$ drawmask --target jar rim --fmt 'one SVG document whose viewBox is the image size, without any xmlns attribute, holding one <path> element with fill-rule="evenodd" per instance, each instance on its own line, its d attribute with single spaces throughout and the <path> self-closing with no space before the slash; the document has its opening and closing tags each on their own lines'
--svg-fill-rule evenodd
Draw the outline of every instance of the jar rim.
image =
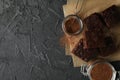
<svg viewBox="0 0 120 80">
<path fill-rule="evenodd" d="M 62 28 L 64 32 L 65 33 L 69 35 L 76 35 L 82 32 L 83 28 L 83 24 L 82 20 L 79 16 L 75 15 L 67 15 L 69 16 L 65 17 L 62 23 Z M 76 31 L 78 32 L 72 33 L 68 32 L 65 28 L 65 25 L 66 21 L 70 19 L 71 18 L 77 19 L 77 21 L 78 21 L 80 26 L 80 30 Z"/>
<path fill-rule="evenodd" d="M 96 64 L 104 63 L 109 65 L 111 67 L 113 74 L 112 72 L 112 76 L 111 80 L 115 80 L 116 76 L 116 70 L 115 69 L 109 62 L 105 61 L 98 61 L 93 64 L 88 66 L 87 72 L 88 76 L 90 79 L 91 80 L 92 80 L 91 73 L 91 72 L 93 68 Z"/>
</svg>

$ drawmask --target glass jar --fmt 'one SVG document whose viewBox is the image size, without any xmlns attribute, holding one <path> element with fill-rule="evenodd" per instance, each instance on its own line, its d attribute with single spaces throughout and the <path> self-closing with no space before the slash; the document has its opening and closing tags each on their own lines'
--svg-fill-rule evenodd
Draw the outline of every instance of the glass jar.
<svg viewBox="0 0 120 80">
<path fill-rule="evenodd" d="M 108 80 L 106 78 L 109 78 L 109 80 L 115 80 L 115 77 L 116 77 L 116 72 L 113 66 L 110 63 L 104 60 L 101 59 L 95 60 L 89 62 L 88 66 L 87 66 L 87 74 L 90 79 L 90 80 L 98 80 L 98 78 L 103 78 L 101 80 Z M 95 77 L 97 77 L 97 79 Z M 97 71 L 95 72 L 95 71 Z M 102 76 L 102 75 L 104 75 Z M 95 76 L 93 77 L 93 76 Z M 105 76 L 103 77 L 103 76 Z M 100 73 L 100 74 L 99 74 Z M 102 73 L 102 74 L 101 73 Z M 105 77 L 105 78 L 104 77 Z"/>
<path fill-rule="evenodd" d="M 83 28 L 83 24 L 81 19 L 79 19 L 81 18 L 76 15 L 70 15 L 68 16 L 63 20 L 62 24 L 62 28 L 63 30 L 66 35 L 73 36 L 74 34 L 74 36 L 79 34 L 82 30 Z"/>
</svg>

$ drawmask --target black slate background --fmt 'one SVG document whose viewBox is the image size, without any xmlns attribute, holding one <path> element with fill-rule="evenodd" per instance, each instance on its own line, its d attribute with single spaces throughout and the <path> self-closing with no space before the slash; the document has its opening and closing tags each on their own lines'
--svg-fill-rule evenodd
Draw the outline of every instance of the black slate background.
<svg viewBox="0 0 120 80">
<path fill-rule="evenodd" d="M 60 47 L 59 43 L 59 39 L 62 35 L 63 33 L 61 27 L 61 23 L 63 19 L 62 5 L 66 3 L 66 0 L 0 0 L 0 80 L 79 80 L 83 78 L 83 77 L 79 71 L 79 68 L 73 68 L 73 65 L 71 57 L 67 56 L 65 56 L 65 53 L 64 48 Z"/>
</svg>

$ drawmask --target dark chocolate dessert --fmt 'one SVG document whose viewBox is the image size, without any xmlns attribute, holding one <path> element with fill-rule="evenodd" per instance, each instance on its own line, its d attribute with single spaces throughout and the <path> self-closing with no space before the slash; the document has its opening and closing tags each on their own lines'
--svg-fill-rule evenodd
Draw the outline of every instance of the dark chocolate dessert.
<svg viewBox="0 0 120 80">
<path fill-rule="evenodd" d="M 79 57 L 80 58 L 85 61 L 88 61 L 93 58 L 97 56 L 99 52 L 99 50 L 97 48 L 93 49 L 95 48 L 86 49 L 82 48 L 84 47 L 83 39 L 81 39 L 72 51 L 72 53 Z"/>
<path fill-rule="evenodd" d="M 106 37 L 104 41 L 105 41 L 105 47 L 99 48 L 100 52 L 100 54 L 99 55 L 103 57 L 105 57 L 113 53 L 116 49 L 115 43 L 114 42 L 112 38 L 113 37 L 108 36 L 110 37 Z"/>
<path fill-rule="evenodd" d="M 84 49 L 84 53 L 82 57 L 81 57 L 84 61 L 88 61 L 92 59 L 93 59 L 98 56 L 99 51 L 98 48 L 87 48 L 89 49 Z"/>
<path fill-rule="evenodd" d="M 95 48 L 104 47 L 105 46 L 104 41 L 104 35 L 102 30 L 94 30 L 90 31 L 85 31 L 85 37 L 84 35 L 85 39 L 85 48 Z"/>
<path fill-rule="evenodd" d="M 88 61 L 92 59 L 97 57 L 98 55 L 104 57 L 106 57 L 111 54 L 114 53 L 117 48 L 116 47 L 115 42 L 114 42 L 112 37 L 107 35 L 107 34 L 111 35 L 109 33 L 109 29 L 106 30 L 106 25 L 109 28 L 118 22 L 120 18 L 119 15 L 120 15 L 118 11 L 116 6 L 114 5 L 112 6 L 100 13 L 102 15 L 100 15 L 97 13 L 92 14 L 86 18 L 85 18 L 83 22 L 87 26 L 87 30 L 85 32 L 84 37 L 84 41 L 82 38 L 75 47 L 72 52 L 74 54 L 80 58 L 85 61 Z"/>
<path fill-rule="evenodd" d="M 102 28 L 104 28 L 105 24 L 101 19 L 99 14 L 98 13 L 94 13 L 92 14 L 86 18 L 83 20 L 85 21 L 83 21 L 86 26 L 87 26 L 88 30 L 98 30 Z"/>
<path fill-rule="evenodd" d="M 79 57 L 81 57 L 83 55 L 84 49 L 83 51 L 84 44 L 83 43 L 83 39 L 81 39 L 72 51 L 72 53 Z"/>
<path fill-rule="evenodd" d="M 117 6 L 113 5 L 112 6 L 108 8 L 102 12 L 100 13 L 108 28 L 110 28 L 114 25 L 120 21 L 120 13 L 117 9 Z"/>
</svg>

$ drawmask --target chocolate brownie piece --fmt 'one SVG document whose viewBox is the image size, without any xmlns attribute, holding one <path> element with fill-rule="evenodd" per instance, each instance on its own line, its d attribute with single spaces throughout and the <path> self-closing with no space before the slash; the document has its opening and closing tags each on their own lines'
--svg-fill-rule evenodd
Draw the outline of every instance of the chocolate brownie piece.
<svg viewBox="0 0 120 80">
<path fill-rule="evenodd" d="M 97 48 L 87 48 L 89 49 L 84 49 L 84 53 L 82 57 L 81 57 L 84 61 L 88 61 L 94 58 L 96 58 L 99 52 L 99 49 Z"/>
<path fill-rule="evenodd" d="M 97 13 L 93 13 L 95 14 L 92 14 L 83 20 L 83 21 L 86 25 L 89 31 L 90 30 L 97 30 L 103 28 L 104 28 L 105 24 L 101 19 L 99 14 Z"/>
<path fill-rule="evenodd" d="M 73 50 L 72 49 L 72 53 L 79 57 L 81 57 L 83 54 L 83 45 L 84 47 L 83 43 L 83 39 L 80 39 L 80 40 Z"/>
<path fill-rule="evenodd" d="M 106 57 L 107 56 L 113 53 L 116 49 L 115 43 L 114 42 L 112 38 L 113 37 L 108 36 L 110 37 L 106 37 L 105 40 L 105 44 L 106 46 L 102 48 L 100 48 L 100 56 Z"/>
<path fill-rule="evenodd" d="M 108 8 L 102 12 L 100 13 L 108 28 L 110 28 L 114 25 L 120 21 L 120 15 L 119 11 L 118 11 L 116 6 L 114 5 L 112 5 L 112 6 Z"/>
<path fill-rule="evenodd" d="M 85 44 L 84 48 L 95 48 L 104 47 L 105 46 L 104 41 L 104 34 L 102 30 L 94 30 L 90 31 L 85 31 Z"/>
<path fill-rule="evenodd" d="M 84 48 L 83 49 L 84 45 L 83 39 L 81 39 L 72 51 L 72 53 L 80 58 L 85 61 L 88 61 L 93 58 L 97 56 L 99 51 L 96 47 L 96 49 L 91 48 L 89 49 L 85 49 Z"/>
</svg>

